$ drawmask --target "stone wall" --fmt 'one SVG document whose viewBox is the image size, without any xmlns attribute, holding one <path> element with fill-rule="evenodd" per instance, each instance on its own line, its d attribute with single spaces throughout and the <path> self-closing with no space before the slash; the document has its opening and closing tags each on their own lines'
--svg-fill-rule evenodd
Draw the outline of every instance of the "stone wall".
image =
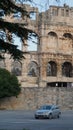
<svg viewBox="0 0 73 130">
<path fill-rule="evenodd" d="M 22 88 L 22 92 L 21 93 L 17 98 L 15 97 L 3 99 L 0 100 L 0 109 L 15 110 L 34 110 L 40 106 L 40 105 L 45 104 L 57 104 L 61 107 L 60 108 L 65 110 L 66 109 L 73 109 L 73 88 L 71 87 L 43 87 L 45 88 L 39 87 L 31 88 L 25 87 L 27 88 Z"/>
</svg>

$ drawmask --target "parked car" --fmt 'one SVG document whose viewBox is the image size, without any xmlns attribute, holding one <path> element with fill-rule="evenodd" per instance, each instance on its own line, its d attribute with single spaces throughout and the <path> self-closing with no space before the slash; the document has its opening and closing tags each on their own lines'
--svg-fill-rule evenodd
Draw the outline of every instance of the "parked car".
<svg viewBox="0 0 73 130">
<path fill-rule="evenodd" d="M 59 118 L 61 114 L 61 112 L 59 106 L 55 105 L 45 105 L 41 106 L 37 111 L 36 109 L 35 116 L 36 119 L 41 118 L 50 118 L 48 119 L 55 118 Z"/>
</svg>

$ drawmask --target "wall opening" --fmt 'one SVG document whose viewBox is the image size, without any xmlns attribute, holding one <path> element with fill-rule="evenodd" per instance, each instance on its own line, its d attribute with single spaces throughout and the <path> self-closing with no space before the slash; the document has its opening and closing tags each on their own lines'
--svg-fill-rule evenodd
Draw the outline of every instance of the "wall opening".
<svg viewBox="0 0 73 130">
<path fill-rule="evenodd" d="M 48 86 L 53 87 L 71 87 L 72 85 L 72 83 L 68 82 L 49 82 L 48 84 L 47 82 L 47 87 L 50 87 Z"/>
<path fill-rule="evenodd" d="M 38 73 L 38 66 L 36 62 L 32 61 L 31 61 L 28 66 L 28 76 L 35 77 L 37 77 Z"/>
<path fill-rule="evenodd" d="M 32 20 L 36 20 L 36 13 L 35 12 L 31 12 L 30 15 L 30 19 Z"/>
<path fill-rule="evenodd" d="M 64 62 L 62 65 L 62 75 L 65 77 L 72 77 L 72 64 L 68 62 Z"/>
<path fill-rule="evenodd" d="M 35 33 L 31 34 L 29 33 L 28 35 L 27 46 L 28 44 L 27 49 L 29 51 L 37 51 L 38 43 L 38 38 L 36 34 Z"/>
<path fill-rule="evenodd" d="M 50 61 L 49 63 L 48 61 L 47 70 L 47 76 L 56 76 L 57 74 L 57 66 L 55 62 L 54 61 Z"/>
</svg>

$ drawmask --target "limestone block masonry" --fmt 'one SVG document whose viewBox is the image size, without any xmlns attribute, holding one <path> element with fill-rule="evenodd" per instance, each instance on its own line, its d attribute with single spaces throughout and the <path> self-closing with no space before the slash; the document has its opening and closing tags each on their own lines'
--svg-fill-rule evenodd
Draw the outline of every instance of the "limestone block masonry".
<svg viewBox="0 0 73 130">
<path fill-rule="evenodd" d="M 43 12 L 38 12 L 38 8 L 32 7 L 28 5 L 25 5 L 28 11 L 30 12 L 32 11 L 35 15 L 36 13 L 36 17 L 34 20 L 27 18 L 21 18 L 17 20 L 11 16 L 11 20 L 8 16 L 6 20 L 9 20 L 13 22 L 27 23 L 29 29 L 33 29 L 33 30 L 37 35 L 37 41 L 38 39 L 37 47 L 37 51 L 32 51 L 28 52 L 28 49 L 24 45 L 24 43 L 22 45 L 22 50 L 27 52 L 25 55 L 26 59 L 23 59 L 21 64 L 17 62 L 19 61 L 14 61 L 8 57 L 10 56 L 6 54 L 5 66 L 3 66 L 3 62 L 0 62 L 0 66 L 6 67 L 9 71 L 15 73 L 17 76 L 21 84 L 22 90 L 21 94 L 16 99 L 15 97 L 3 99 L 0 102 L 0 108 L 7 109 L 35 109 L 39 107 L 40 105 L 45 104 L 49 104 L 54 103 L 52 104 L 57 104 L 63 109 L 73 109 L 73 7 L 69 7 L 68 5 L 64 4 L 64 6 L 50 6 L 47 10 Z M 27 41 L 24 42 L 27 44 L 28 45 Z"/>
<path fill-rule="evenodd" d="M 20 95 L 16 98 L 17 97 L 8 98 L 0 100 L 0 109 L 15 110 L 33 110 L 37 109 L 40 105 L 47 104 L 56 104 L 60 106 L 61 110 L 72 110 L 73 108 L 73 88 L 57 87 L 46 87 L 42 88 L 44 87 L 37 88 L 39 87 L 34 87 L 28 88 L 29 87 L 25 88 L 22 88 L 22 91 Z"/>
</svg>

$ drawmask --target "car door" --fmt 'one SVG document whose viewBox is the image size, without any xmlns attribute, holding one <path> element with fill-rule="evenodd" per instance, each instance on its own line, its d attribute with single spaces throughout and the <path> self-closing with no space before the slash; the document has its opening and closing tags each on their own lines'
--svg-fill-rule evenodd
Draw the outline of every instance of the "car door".
<svg viewBox="0 0 73 130">
<path fill-rule="evenodd" d="M 54 111 L 55 118 L 56 117 L 59 115 L 59 109 L 56 105 Z"/>
<path fill-rule="evenodd" d="M 56 116 L 56 112 L 55 105 L 52 109 L 52 114 L 54 118 Z"/>
</svg>

